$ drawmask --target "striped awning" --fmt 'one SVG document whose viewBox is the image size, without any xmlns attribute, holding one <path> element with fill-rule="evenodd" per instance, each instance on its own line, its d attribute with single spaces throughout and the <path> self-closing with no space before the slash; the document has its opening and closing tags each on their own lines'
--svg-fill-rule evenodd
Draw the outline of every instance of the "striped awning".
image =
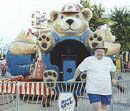
<svg viewBox="0 0 130 111">
<path fill-rule="evenodd" d="M 0 94 L 19 94 L 26 95 L 24 94 L 31 95 L 40 95 L 38 96 L 43 95 L 41 96 L 53 95 L 54 93 L 54 92 L 51 88 L 47 88 L 45 84 L 46 83 L 40 82 L 12 82 L 8 81 L 10 82 L 0 82 Z"/>
</svg>

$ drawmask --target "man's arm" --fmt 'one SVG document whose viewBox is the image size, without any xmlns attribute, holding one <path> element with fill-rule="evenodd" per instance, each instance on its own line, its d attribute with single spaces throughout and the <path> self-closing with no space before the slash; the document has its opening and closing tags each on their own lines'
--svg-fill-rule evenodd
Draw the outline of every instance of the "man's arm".
<svg viewBox="0 0 130 111">
<path fill-rule="evenodd" d="M 76 79 L 81 73 L 81 72 L 78 67 L 75 72 L 75 74 L 73 78 L 75 81 Z"/>
<path fill-rule="evenodd" d="M 78 69 L 80 68 L 77 68 L 74 75 L 73 79 L 69 80 L 69 82 L 74 82 L 76 79 L 81 73 L 82 72 Z"/>
<path fill-rule="evenodd" d="M 116 67 L 112 60 L 113 59 L 109 59 L 110 61 L 110 65 L 109 63 L 110 67 L 109 65 L 110 69 L 111 78 L 113 85 L 115 85 L 117 84 L 116 78 L 117 74 L 116 71 Z"/>
<path fill-rule="evenodd" d="M 113 85 L 120 90 L 120 92 L 124 93 L 125 90 L 124 87 L 123 87 L 120 85 L 119 85 L 117 80 L 116 79 L 117 73 L 115 72 L 111 72 L 111 77 Z"/>
<path fill-rule="evenodd" d="M 90 64 L 86 64 L 89 62 L 85 61 L 88 59 L 86 59 L 82 61 L 77 68 L 74 75 L 73 79 L 69 80 L 70 81 L 75 81 L 80 74 L 87 71 L 88 70 L 87 66 Z"/>
</svg>

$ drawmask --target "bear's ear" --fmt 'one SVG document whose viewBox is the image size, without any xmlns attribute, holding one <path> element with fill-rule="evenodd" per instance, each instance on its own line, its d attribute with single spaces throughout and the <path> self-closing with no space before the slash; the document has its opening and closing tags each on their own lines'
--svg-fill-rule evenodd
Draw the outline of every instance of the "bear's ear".
<svg viewBox="0 0 130 111">
<path fill-rule="evenodd" d="M 89 21 L 92 17 L 92 11 L 90 9 L 86 8 L 84 8 L 83 10 L 82 8 L 82 13 L 85 19 Z"/>
<path fill-rule="evenodd" d="M 50 14 L 50 19 L 51 21 L 55 21 L 57 19 L 59 12 L 57 11 L 52 11 Z"/>
</svg>

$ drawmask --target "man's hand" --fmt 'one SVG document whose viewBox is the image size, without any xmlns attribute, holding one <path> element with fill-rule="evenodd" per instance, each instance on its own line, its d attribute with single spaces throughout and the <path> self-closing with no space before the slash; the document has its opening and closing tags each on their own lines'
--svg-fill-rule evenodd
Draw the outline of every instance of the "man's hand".
<svg viewBox="0 0 130 111">
<path fill-rule="evenodd" d="M 122 93 L 124 93 L 125 89 L 123 86 L 119 85 L 117 80 L 113 79 L 112 82 L 115 87 L 119 89 L 118 90 Z"/>
<path fill-rule="evenodd" d="M 113 79 L 112 80 L 113 85 L 117 85 L 117 80 Z"/>
</svg>

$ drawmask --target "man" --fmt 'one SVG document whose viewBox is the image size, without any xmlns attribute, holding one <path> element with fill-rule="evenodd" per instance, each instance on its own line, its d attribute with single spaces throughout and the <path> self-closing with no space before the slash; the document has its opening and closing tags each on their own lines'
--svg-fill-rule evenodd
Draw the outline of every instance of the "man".
<svg viewBox="0 0 130 111">
<path fill-rule="evenodd" d="M 86 90 L 89 97 L 90 102 L 93 106 L 95 110 L 96 111 L 107 111 L 107 106 L 110 105 L 111 101 L 112 90 L 111 75 L 112 74 L 114 74 L 116 70 L 116 68 L 113 62 L 110 58 L 105 56 L 107 49 L 105 48 L 100 44 L 95 48 L 95 52 L 94 56 L 87 57 L 78 67 L 75 74 L 74 79 L 70 81 L 72 81 L 75 80 L 80 73 L 81 75 L 81 72 L 86 72 L 87 75 Z M 116 80 L 113 79 L 112 81 L 115 85 L 116 84 Z"/>
</svg>

